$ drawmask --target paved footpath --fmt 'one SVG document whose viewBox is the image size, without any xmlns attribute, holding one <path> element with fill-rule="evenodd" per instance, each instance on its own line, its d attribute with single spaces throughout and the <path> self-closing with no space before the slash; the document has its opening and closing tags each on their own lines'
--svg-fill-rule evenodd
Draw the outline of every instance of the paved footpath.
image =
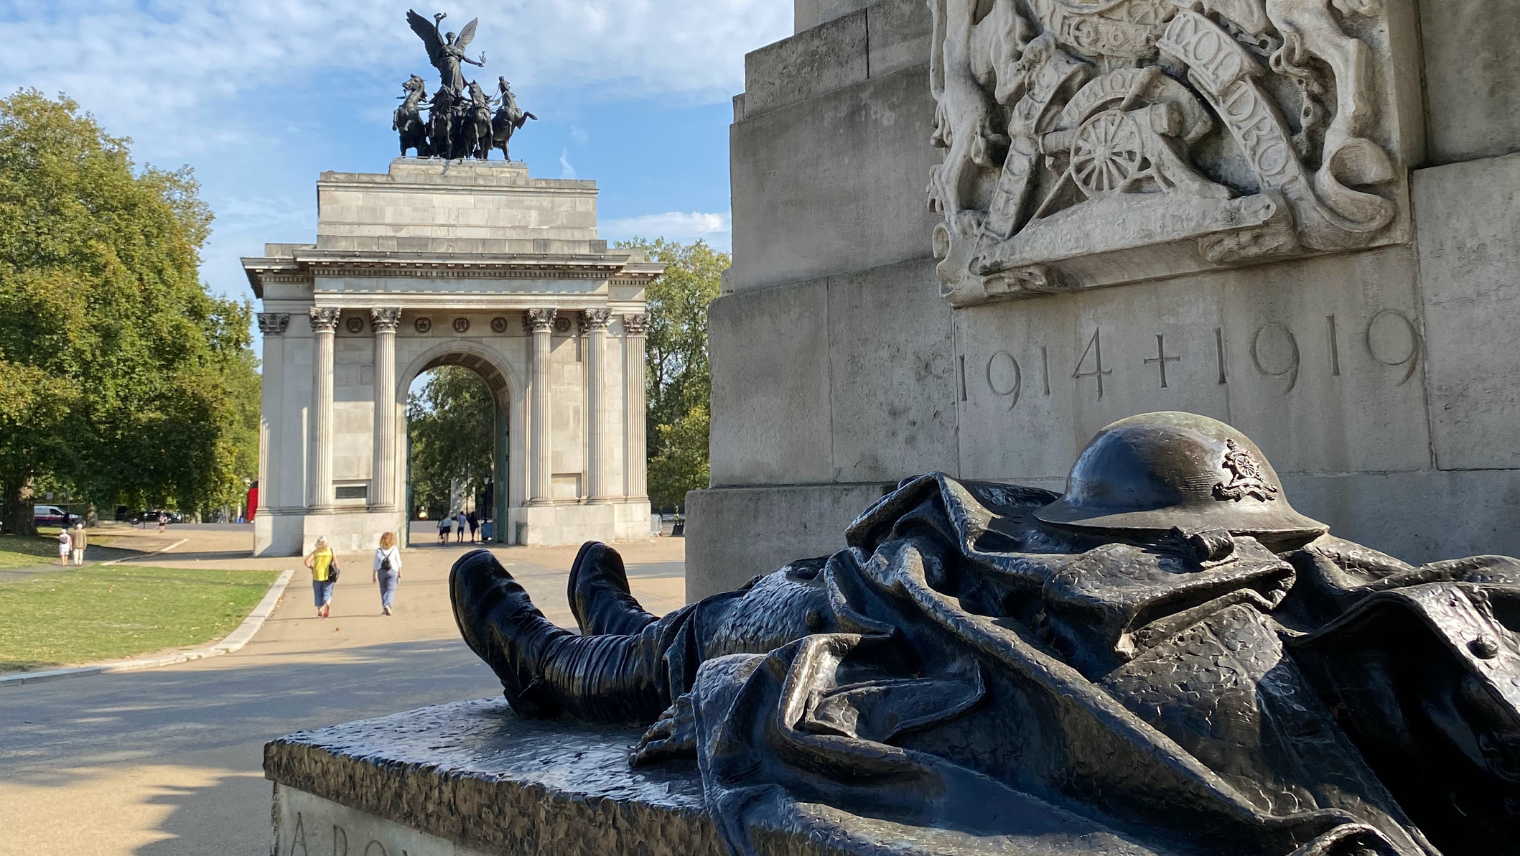
<svg viewBox="0 0 1520 856">
<path fill-rule="evenodd" d="M 288 732 L 433 704 L 500 694 L 499 682 L 459 639 L 448 604 L 447 569 L 472 545 L 424 546 L 406 550 L 394 617 L 381 616 L 377 588 L 369 583 L 370 555 L 349 557 L 334 598 L 331 619 L 316 619 L 308 574 L 296 559 L 244 559 L 251 535 L 245 527 L 169 527 L 185 544 L 149 560 L 155 566 L 298 569 L 281 604 L 249 645 L 234 654 L 157 669 L 0 688 L 0 856 L 171 856 L 203 854 L 262 856 L 269 852 L 271 786 L 262 777 L 262 744 Z M 661 614 L 683 603 L 684 540 L 666 538 L 617 546 L 627 561 L 632 589 L 651 611 Z M 553 622 L 574 626 L 565 601 L 565 578 L 576 548 L 508 548 L 494 549 Z"/>
</svg>

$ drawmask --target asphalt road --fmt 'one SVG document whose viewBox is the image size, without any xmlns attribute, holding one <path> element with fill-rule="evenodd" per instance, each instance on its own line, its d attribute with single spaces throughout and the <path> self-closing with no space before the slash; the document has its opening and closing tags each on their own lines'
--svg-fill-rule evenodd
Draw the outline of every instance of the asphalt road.
<svg viewBox="0 0 1520 856">
<path fill-rule="evenodd" d="M 269 852 L 271 786 L 261 772 L 263 742 L 289 732 L 455 700 L 496 695 L 500 684 L 460 641 L 449 610 L 445 583 L 448 566 L 471 545 L 407 550 L 393 618 L 380 616 L 377 590 L 369 584 L 368 557 L 351 559 L 335 594 L 332 619 L 316 619 L 308 577 L 296 560 L 246 560 L 246 529 L 193 529 L 175 528 L 189 543 L 151 560 L 154 565 L 295 568 L 299 569 L 280 606 L 248 647 L 231 655 L 152 670 L 0 688 L 0 855 L 167 856 L 214 854 L 261 856 Z M 621 545 L 635 593 L 657 614 L 681 604 L 683 543 L 679 538 Z M 574 625 L 565 606 L 564 581 L 575 548 L 503 548 L 496 551 L 553 621 Z"/>
</svg>

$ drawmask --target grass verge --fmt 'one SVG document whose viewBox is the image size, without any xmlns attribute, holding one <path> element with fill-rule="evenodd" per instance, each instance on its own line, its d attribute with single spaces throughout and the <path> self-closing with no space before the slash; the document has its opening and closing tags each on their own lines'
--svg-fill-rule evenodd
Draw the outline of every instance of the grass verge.
<svg viewBox="0 0 1520 856">
<path fill-rule="evenodd" d="M 57 562 L 57 531 L 53 530 L 51 538 L 8 535 L 0 535 L 0 570 L 22 568 Z"/>
<path fill-rule="evenodd" d="M 255 607 L 279 573 L 275 571 L 243 571 L 159 568 L 118 565 L 73 568 L 0 583 L 0 673 L 120 659 L 164 649 L 192 646 L 213 641 L 231 632 Z"/>
</svg>

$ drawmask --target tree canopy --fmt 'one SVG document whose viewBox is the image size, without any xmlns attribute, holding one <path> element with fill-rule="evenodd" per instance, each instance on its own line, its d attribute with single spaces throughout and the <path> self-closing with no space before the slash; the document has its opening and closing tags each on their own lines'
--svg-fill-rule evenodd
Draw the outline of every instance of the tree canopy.
<svg viewBox="0 0 1520 856">
<path fill-rule="evenodd" d="M 409 459 L 412 509 L 423 508 L 434 518 L 452 510 L 451 485 L 458 478 L 466 496 L 479 496 L 491 481 L 492 473 L 495 408 L 494 399 L 485 382 L 471 370 L 455 366 L 446 366 L 433 371 L 419 392 L 413 393 L 408 398 Z"/>
<path fill-rule="evenodd" d="M 256 471 L 259 380 L 251 347 L 251 304 L 212 297 L 198 278 L 199 255 L 213 220 L 189 168 L 167 171 L 133 165 L 127 139 L 109 136 L 69 98 L 49 99 L 35 90 L 22 90 L 0 101 L 0 483 L 5 487 L 5 522 L 11 530 L 30 531 L 32 514 L 25 494 L 36 480 L 59 486 L 100 506 L 174 504 L 187 511 L 234 503 Z"/>
<path fill-rule="evenodd" d="M 715 250 L 702 240 L 688 245 L 673 241 L 636 239 L 620 243 L 618 247 L 643 250 L 648 260 L 666 264 L 665 273 L 648 286 L 646 297 L 651 324 L 647 335 L 647 429 L 649 464 L 648 489 L 654 508 L 682 507 L 687 492 L 709 486 L 708 447 L 711 386 L 707 339 L 707 307 L 720 293 L 721 273 L 731 265 L 730 255 Z"/>
</svg>

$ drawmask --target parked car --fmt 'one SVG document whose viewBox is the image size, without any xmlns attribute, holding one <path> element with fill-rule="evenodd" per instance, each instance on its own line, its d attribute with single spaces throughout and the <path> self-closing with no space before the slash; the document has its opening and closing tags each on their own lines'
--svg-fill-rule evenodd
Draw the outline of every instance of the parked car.
<svg viewBox="0 0 1520 856">
<path fill-rule="evenodd" d="M 34 505 L 34 521 L 36 526 L 57 526 L 62 527 L 70 525 L 77 517 L 56 506 L 50 505 Z"/>
<path fill-rule="evenodd" d="M 132 518 L 133 523 L 146 524 L 156 524 L 161 510 L 146 510 L 140 512 Z M 179 523 L 183 522 L 183 518 L 178 512 L 170 511 L 163 511 L 168 523 Z"/>
</svg>

